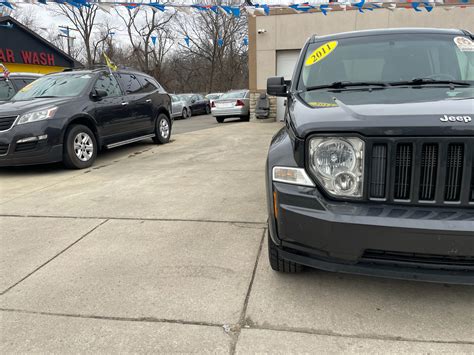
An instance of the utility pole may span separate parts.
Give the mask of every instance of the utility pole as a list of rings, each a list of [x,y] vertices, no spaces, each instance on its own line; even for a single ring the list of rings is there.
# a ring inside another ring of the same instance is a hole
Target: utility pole
[[[59,37],[63,37],[66,38],[67,41],[67,45],[68,55],[71,55],[71,49],[73,41],[76,38],[72,36],[70,36],[70,31],[73,30],[73,29],[68,26],[57,26],[59,27],[61,32],[65,34],[60,34]]]

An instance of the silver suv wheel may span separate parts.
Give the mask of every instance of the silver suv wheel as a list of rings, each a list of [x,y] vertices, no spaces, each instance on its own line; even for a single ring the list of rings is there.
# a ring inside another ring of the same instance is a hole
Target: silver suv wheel
[[[84,132],[80,132],[75,136],[74,141],[74,151],[78,159],[85,162],[91,159],[93,155],[94,151],[94,145],[92,138],[88,134]]]
[[[162,138],[167,139],[169,135],[169,126],[168,122],[165,118],[161,118],[159,122],[159,131]]]

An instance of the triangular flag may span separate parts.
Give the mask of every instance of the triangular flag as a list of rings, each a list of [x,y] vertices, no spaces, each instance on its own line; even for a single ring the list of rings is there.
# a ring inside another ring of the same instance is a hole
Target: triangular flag
[[[417,12],[421,12],[422,10],[418,8],[419,6],[419,2],[412,2],[411,5],[413,9]]]
[[[145,5],[152,6],[153,10],[158,10],[162,12],[166,11],[165,10],[165,5],[157,3],[149,3]]]
[[[14,8],[8,1],[4,0],[2,1],[0,1],[0,6],[2,5],[9,8],[13,10]]]
[[[231,7],[231,11],[233,16],[238,17],[240,17],[241,13],[240,7]]]
[[[109,67],[109,69],[113,71],[117,71],[118,67],[114,64],[106,54],[105,51],[103,54],[107,67]]]

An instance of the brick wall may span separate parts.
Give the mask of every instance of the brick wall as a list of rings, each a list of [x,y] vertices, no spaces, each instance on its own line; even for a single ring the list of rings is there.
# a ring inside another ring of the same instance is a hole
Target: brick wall
[[[255,109],[257,101],[262,91],[251,91],[250,96],[250,119],[253,121],[270,122],[274,122],[276,119],[276,114],[277,102],[276,97],[272,96],[269,96],[270,106],[270,111],[269,118],[267,119],[257,119],[255,113]]]

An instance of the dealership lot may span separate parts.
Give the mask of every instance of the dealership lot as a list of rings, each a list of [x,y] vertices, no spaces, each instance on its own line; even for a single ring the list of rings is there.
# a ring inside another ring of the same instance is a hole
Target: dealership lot
[[[266,153],[271,137],[280,128],[280,123],[227,122],[218,125],[209,115],[176,122],[172,144],[161,146],[143,142],[105,152],[89,170],[65,170],[59,165],[0,169],[0,211],[1,241],[0,262],[1,352],[35,351],[70,352],[100,351],[253,353],[322,352],[419,352],[474,353],[474,291],[473,287],[398,281],[314,271],[296,275],[281,275],[271,271],[267,261],[264,171]]]

